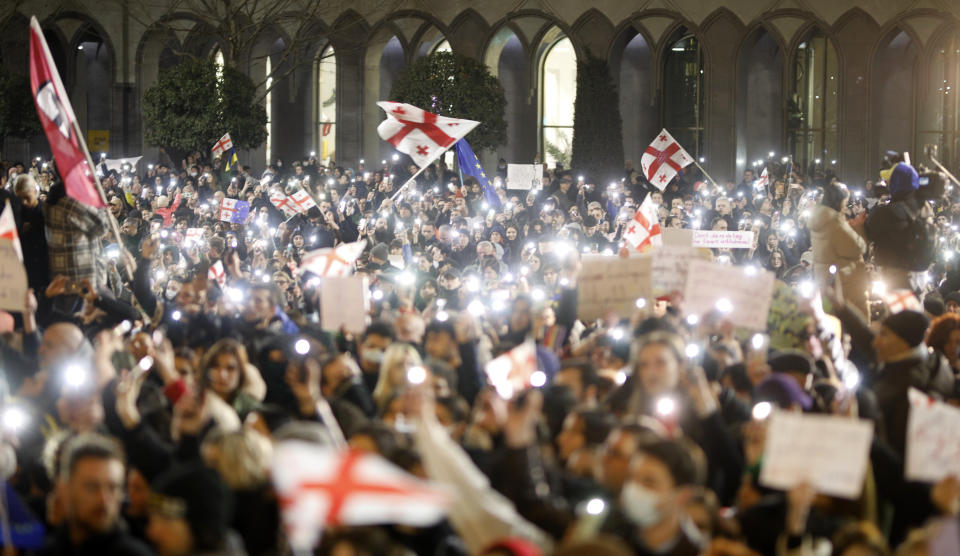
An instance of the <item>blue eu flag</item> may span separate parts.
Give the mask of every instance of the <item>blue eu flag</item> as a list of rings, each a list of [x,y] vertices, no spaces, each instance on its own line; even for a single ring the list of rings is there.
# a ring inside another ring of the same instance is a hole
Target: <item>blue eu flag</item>
[[[484,194],[485,201],[493,208],[498,209],[501,207],[501,202],[494,188],[489,182],[481,165],[471,148],[465,139],[460,139],[455,145],[458,163],[461,172],[475,178],[482,187]]]

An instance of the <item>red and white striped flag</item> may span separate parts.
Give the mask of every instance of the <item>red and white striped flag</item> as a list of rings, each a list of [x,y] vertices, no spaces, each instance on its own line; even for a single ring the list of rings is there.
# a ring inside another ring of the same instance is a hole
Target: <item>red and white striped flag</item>
[[[310,272],[320,277],[340,277],[352,275],[354,268],[354,264],[363,252],[366,245],[366,240],[361,240],[357,242],[340,244],[332,248],[323,248],[308,252],[303,257],[299,273]]]
[[[9,239],[21,262],[23,261],[22,250],[14,216],[8,200],[0,216],[0,239]]]
[[[292,440],[279,443],[275,449],[272,467],[272,479],[278,495],[284,526],[293,549],[299,551],[310,551],[316,544],[323,528],[327,526],[358,526],[394,524],[422,527],[432,525],[444,517],[449,498],[438,488],[408,473],[378,455],[353,450],[345,451],[318,444]]]
[[[225,287],[226,281],[226,275],[222,261],[217,260],[208,271],[208,280],[216,281],[221,288]]]
[[[537,367],[537,358],[535,345],[533,341],[528,339],[521,344],[488,362],[484,368],[489,381],[495,388],[500,396],[505,399],[511,399],[514,394],[530,387],[532,383],[540,387],[544,383],[533,380],[534,374],[538,372]]]
[[[442,153],[477,126],[480,122],[464,119],[459,119],[436,115],[411,105],[396,102],[382,101],[377,103],[385,112],[387,117],[377,128],[380,137],[391,144],[399,151],[409,155],[415,164],[421,168],[431,163]]]
[[[228,150],[233,148],[232,140],[229,133],[225,133],[223,137],[216,143],[212,149],[212,153],[214,157],[221,155]]]
[[[308,192],[302,189],[299,189],[290,196],[288,198],[297,212],[302,213],[306,213],[311,208],[317,206],[315,202]]]
[[[647,180],[660,190],[664,190],[680,170],[693,162],[693,158],[685,151],[666,129],[663,129],[647,148],[641,158],[641,166]]]
[[[920,312],[924,311],[922,305],[913,292],[907,289],[896,289],[884,295],[884,301],[887,305],[891,313],[897,313],[904,310],[911,310]]]
[[[658,207],[652,200],[649,193],[636,212],[633,219],[627,223],[627,227],[622,236],[625,242],[635,249],[641,251],[650,246],[662,246],[662,237],[658,214]]]
[[[105,201],[97,189],[93,171],[87,158],[85,141],[79,130],[70,100],[64,87],[38,21],[34,15],[31,20],[30,55],[30,86],[33,93],[38,115],[54,157],[58,171],[62,177],[67,194],[72,198],[86,205],[96,208],[106,208]]]

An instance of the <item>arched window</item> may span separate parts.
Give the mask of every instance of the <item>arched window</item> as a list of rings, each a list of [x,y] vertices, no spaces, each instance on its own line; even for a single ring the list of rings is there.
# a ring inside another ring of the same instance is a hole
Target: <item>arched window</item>
[[[792,89],[787,112],[787,121],[789,149],[795,164],[809,173],[817,166],[834,166],[838,153],[838,92],[840,79],[837,53],[831,41],[821,33],[816,32],[798,45],[795,55],[792,73]]]
[[[928,144],[938,145],[938,160],[948,167],[955,167],[960,161],[960,122],[957,117],[960,112],[960,99],[957,94],[960,87],[960,35],[954,35],[941,42],[941,47],[935,50],[930,65],[929,79],[927,83],[925,100],[922,104],[920,130],[918,134],[918,148]]]
[[[317,155],[321,161],[326,162],[336,160],[336,131],[337,97],[336,81],[337,75],[337,64],[335,52],[333,46],[327,46],[316,61],[316,89],[314,114],[315,118],[316,141],[315,142]]]
[[[698,38],[682,30],[677,40],[673,41],[665,54],[663,88],[663,120],[664,126],[686,151],[695,157],[701,157],[703,150],[704,118],[704,99],[703,88],[704,78],[703,53]]]
[[[572,150],[574,111],[574,104],[576,93],[577,63],[576,53],[570,40],[564,37],[553,45],[546,54],[542,67],[541,83],[542,99],[542,112],[541,144],[545,162],[552,168],[559,161],[568,169]]]
[[[432,53],[439,52],[452,52],[452,48],[448,40],[444,39],[433,48]]]

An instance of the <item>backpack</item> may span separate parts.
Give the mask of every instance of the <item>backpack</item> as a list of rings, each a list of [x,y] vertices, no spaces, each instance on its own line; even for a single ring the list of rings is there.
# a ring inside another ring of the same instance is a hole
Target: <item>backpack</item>
[[[904,215],[907,225],[900,240],[902,248],[900,255],[905,269],[912,271],[925,271],[935,259],[937,250],[936,233],[936,228],[931,218],[926,217],[925,205],[915,210],[906,202],[897,202],[895,211]]]

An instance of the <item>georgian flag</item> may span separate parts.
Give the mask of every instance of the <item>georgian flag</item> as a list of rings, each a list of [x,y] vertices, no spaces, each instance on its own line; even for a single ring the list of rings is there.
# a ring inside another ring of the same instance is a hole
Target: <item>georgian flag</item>
[[[676,175],[678,171],[692,163],[693,159],[664,128],[647,148],[641,158],[641,165],[644,175],[650,183],[662,191]]]
[[[184,244],[188,247],[194,244],[199,245],[203,243],[203,238],[204,228],[187,228],[184,238]]]
[[[650,246],[662,246],[662,238],[657,208],[649,193],[636,212],[633,219],[628,222],[622,237],[624,241],[637,250],[641,251]]]
[[[352,275],[354,268],[354,264],[363,252],[366,245],[366,240],[361,240],[357,242],[340,244],[332,248],[323,248],[311,251],[303,256],[299,273],[310,272],[319,277],[342,277]]]
[[[10,203],[8,200],[1,214],[0,212],[0,239],[6,239],[10,240],[13,248],[16,252],[21,263],[23,259],[21,246],[15,220]]]
[[[887,305],[891,314],[897,313],[904,310],[911,310],[921,312],[923,311],[923,306],[911,290],[905,289],[896,289],[884,295],[884,301]]]
[[[219,220],[239,224],[243,224],[249,215],[250,207],[249,202],[230,198],[224,198],[221,203],[219,214]]]
[[[309,209],[317,206],[315,202],[308,192],[300,188],[289,197],[294,209],[297,212],[302,213],[306,213]]]
[[[284,527],[294,551],[310,551],[318,542],[321,531],[328,526],[358,526],[394,524],[422,527],[436,523],[444,516],[449,499],[439,488],[408,473],[378,455],[352,450],[339,450],[330,446],[295,440],[280,442],[275,448],[271,474],[278,498]]]
[[[484,369],[490,384],[494,386],[500,396],[505,399],[511,399],[514,394],[530,387],[534,373],[538,372],[536,349],[534,342],[530,338],[519,345],[488,362]]]
[[[380,137],[391,144],[399,151],[409,155],[415,164],[421,168],[431,163],[443,152],[479,124],[479,122],[471,120],[451,118],[430,113],[409,104],[385,101],[376,103],[386,112],[387,117],[377,128]]]
[[[229,133],[225,133],[223,137],[214,145],[212,149],[212,153],[214,157],[221,156],[225,152],[233,148],[232,140]]]
[[[271,203],[284,214],[285,218],[289,218],[297,214],[299,211],[294,202],[285,194],[279,191],[272,191],[269,197]]]
[[[222,261],[218,260],[212,265],[208,271],[208,280],[216,281],[221,288],[225,287],[226,281],[226,276],[224,267]]]
[[[768,174],[767,167],[764,167],[760,175],[754,182],[753,186],[756,191],[765,191],[769,183],[769,178]]]

